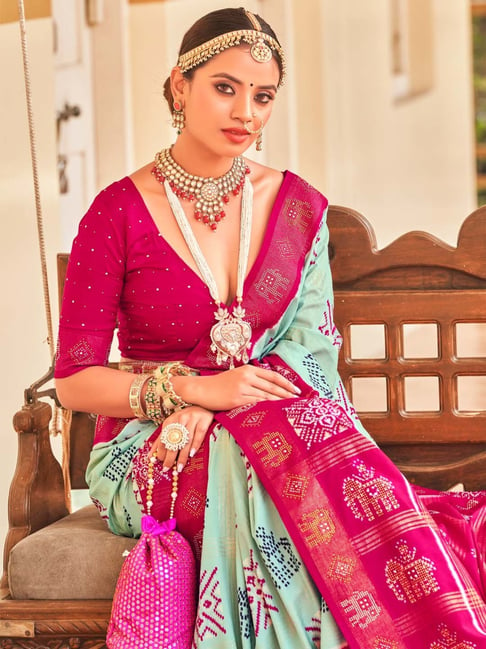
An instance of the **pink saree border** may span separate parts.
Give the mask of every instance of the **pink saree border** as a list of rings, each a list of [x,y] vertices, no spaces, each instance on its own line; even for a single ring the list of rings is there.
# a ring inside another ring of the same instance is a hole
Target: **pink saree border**
[[[416,496],[412,487],[388,458],[369,440],[356,430],[345,411],[334,401],[319,398],[308,392],[305,398],[266,403],[219,414],[215,417],[231,434],[244,451],[274,503],[306,566],[352,649],[439,649],[453,647],[476,649],[486,646],[486,605],[477,581],[444,540],[445,534]],[[386,489],[387,493],[362,495],[358,510],[353,505],[354,491],[361,477],[370,490]]]

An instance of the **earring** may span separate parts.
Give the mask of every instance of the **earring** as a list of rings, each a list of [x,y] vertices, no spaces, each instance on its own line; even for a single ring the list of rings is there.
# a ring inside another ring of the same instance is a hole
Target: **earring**
[[[253,120],[250,120],[242,123],[246,131],[251,134],[257,134],[257,137],[255,141],[257,151],[261,151],[263,147],[262,134],[264,126],[263,119],[260,118],[260,126],[255,130],[251,129],[249,125],[251,124]],[[257,117],[256,114],[252,113],[252,118],[254,119]]]
[[[178,135],[180,135],[185,125],[185,117],[183,107],[181,103],[177,99],[173,103],[172,125],[176,130]]]
[[[263,139],[262,135],[263,133],[263,129],[261,129],[256,140],[256,150],[258,151],[262,151],[263,147]]]

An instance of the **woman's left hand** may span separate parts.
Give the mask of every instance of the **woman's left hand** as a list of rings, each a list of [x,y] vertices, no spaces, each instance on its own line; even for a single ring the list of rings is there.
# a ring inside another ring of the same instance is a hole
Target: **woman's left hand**
[[[151,454],[156,453],[158,458],[163,464],[163,471],[168,471],[177,462],[177,466],[179,473],[183,469],[188,459],[197,453],[213,420],[214,416],[213,412],[199,406],[192,405],[175,412],[170,415],[163,421],[161,433],[153,445],[151,450]],[[180,451],[168,450],[160,438],[165,428],[171,424],[179,424],[187,429],[188,441]]]

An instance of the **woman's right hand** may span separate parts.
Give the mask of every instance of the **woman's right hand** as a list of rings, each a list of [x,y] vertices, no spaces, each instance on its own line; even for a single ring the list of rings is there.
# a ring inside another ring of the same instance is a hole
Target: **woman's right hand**
[[[188,377],[173,377],[172,382],[175,390],[184,400],[212,411],[222,411],[249,404],[254,404],[262,401],[295,398],[300,394],[300,389],[275,371],[251,365],[244,365],[239,367],[212,375]]]

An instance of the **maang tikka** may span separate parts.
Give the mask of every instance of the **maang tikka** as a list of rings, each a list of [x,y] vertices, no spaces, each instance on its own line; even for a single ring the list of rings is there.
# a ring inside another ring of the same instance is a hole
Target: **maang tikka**
[[[183,107],[181,103],[177,99],[173,103],[172,121],[172,125],[176,130],[178,135],[180,135],[185,125],[185,117]]]

